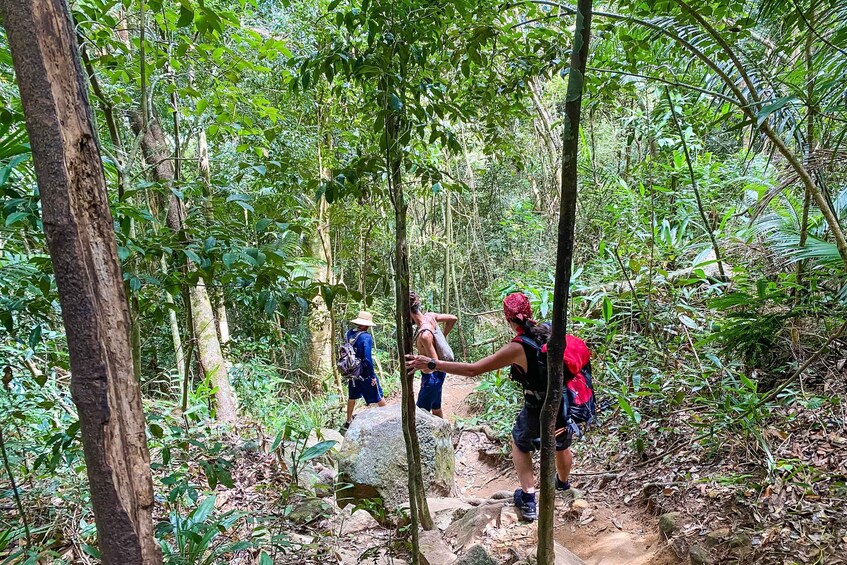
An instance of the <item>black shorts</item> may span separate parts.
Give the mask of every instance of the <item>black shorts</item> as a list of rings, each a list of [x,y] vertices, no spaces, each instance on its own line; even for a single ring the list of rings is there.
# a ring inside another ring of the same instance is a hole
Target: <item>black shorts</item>
[[[526,402],[518,415],[512,430],[512,438],[519,451],[527,453],[540,449],[541,425],[541,417],[542,403],[532,404]],[[566,419],[564,415],[565,405],[564,397],[556,418],[556,431],[562,430],[556,437],[556,451],[561,451],[567,449],[571,446],[573,433],[568,428]]]

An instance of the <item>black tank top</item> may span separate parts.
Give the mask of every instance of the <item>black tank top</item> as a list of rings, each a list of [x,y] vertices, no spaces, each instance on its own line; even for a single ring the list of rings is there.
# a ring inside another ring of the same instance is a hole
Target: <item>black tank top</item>
[[[541,353],[539,349],[522,341],[517,341],[523,348],[527,363],[527,368],[525,371],[519,364],[512,364],[510,367],[510,378],[515,381],[521,384],[525,391],[546,392],[546,375],[542,378],[539,369],[540,364],[538,357]],[[544,386],[539,388],[538,384],[543,384]],[[526,335],[523,339],[530,339]]]

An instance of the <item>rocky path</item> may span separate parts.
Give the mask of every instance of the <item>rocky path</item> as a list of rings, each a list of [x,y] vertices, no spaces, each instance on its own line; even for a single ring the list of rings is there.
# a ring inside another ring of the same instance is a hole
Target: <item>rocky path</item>
[[[574,477],[575,496],[558,495],[555,540],[585,561],[589,565],[670,565],[680,562],[670,547],[660,538],[656,517],[650,514],[634,500],[628,506],[616,491],[602,488],[603,479],[600,474]],[[495,444],[481,431],[462,431],[457,424],[455,440],[456,446],[456,484],[459,498],[474,500],[510,495],[516,487],[517,481],[510,458],[500,455],[501,447]],[[487,545],[492,552],[502,555],[519,554],[514,548],[524,548],[527,552],[536,542],[536,525],[512,521],[509,512],[504,509],[493,528],[491,523],[485,532]],[[447,419],[456,424],[470,413],[466,400],[476,386],[476,381],[464,377],[448,376],[443,393],[443,406]],[[593,470],[579,468],[579,443],[574,446],[577,471],[588,472]]]

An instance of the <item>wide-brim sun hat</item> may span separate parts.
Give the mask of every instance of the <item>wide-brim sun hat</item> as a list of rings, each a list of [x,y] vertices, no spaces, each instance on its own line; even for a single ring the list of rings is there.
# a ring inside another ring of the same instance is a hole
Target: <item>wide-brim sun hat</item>
[[[362,326],[373,327],[376,325],[373,321],[373,316],[370,312],[364,311],[359,311],[357,318],[354,319],[350,322],[355,325]]]

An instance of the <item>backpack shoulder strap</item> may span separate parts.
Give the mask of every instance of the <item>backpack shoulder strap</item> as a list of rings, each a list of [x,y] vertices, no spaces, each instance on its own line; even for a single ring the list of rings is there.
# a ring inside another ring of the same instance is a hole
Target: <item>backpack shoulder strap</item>
[[[428,328],[419,328],[416,332],[413,338],[415,340],[424,332],[430,332],[433,336],[435,335],[434,331]]]
[[[364,332],[365,331],[358,331],[347,341],[352,345],[354,345],[358,339]]]
[[[542,347],[534,340],[528,336],[524,335],[516,335],[511,341],[516,343],[520,343],[529,346],[538,351],[542,351]]]

